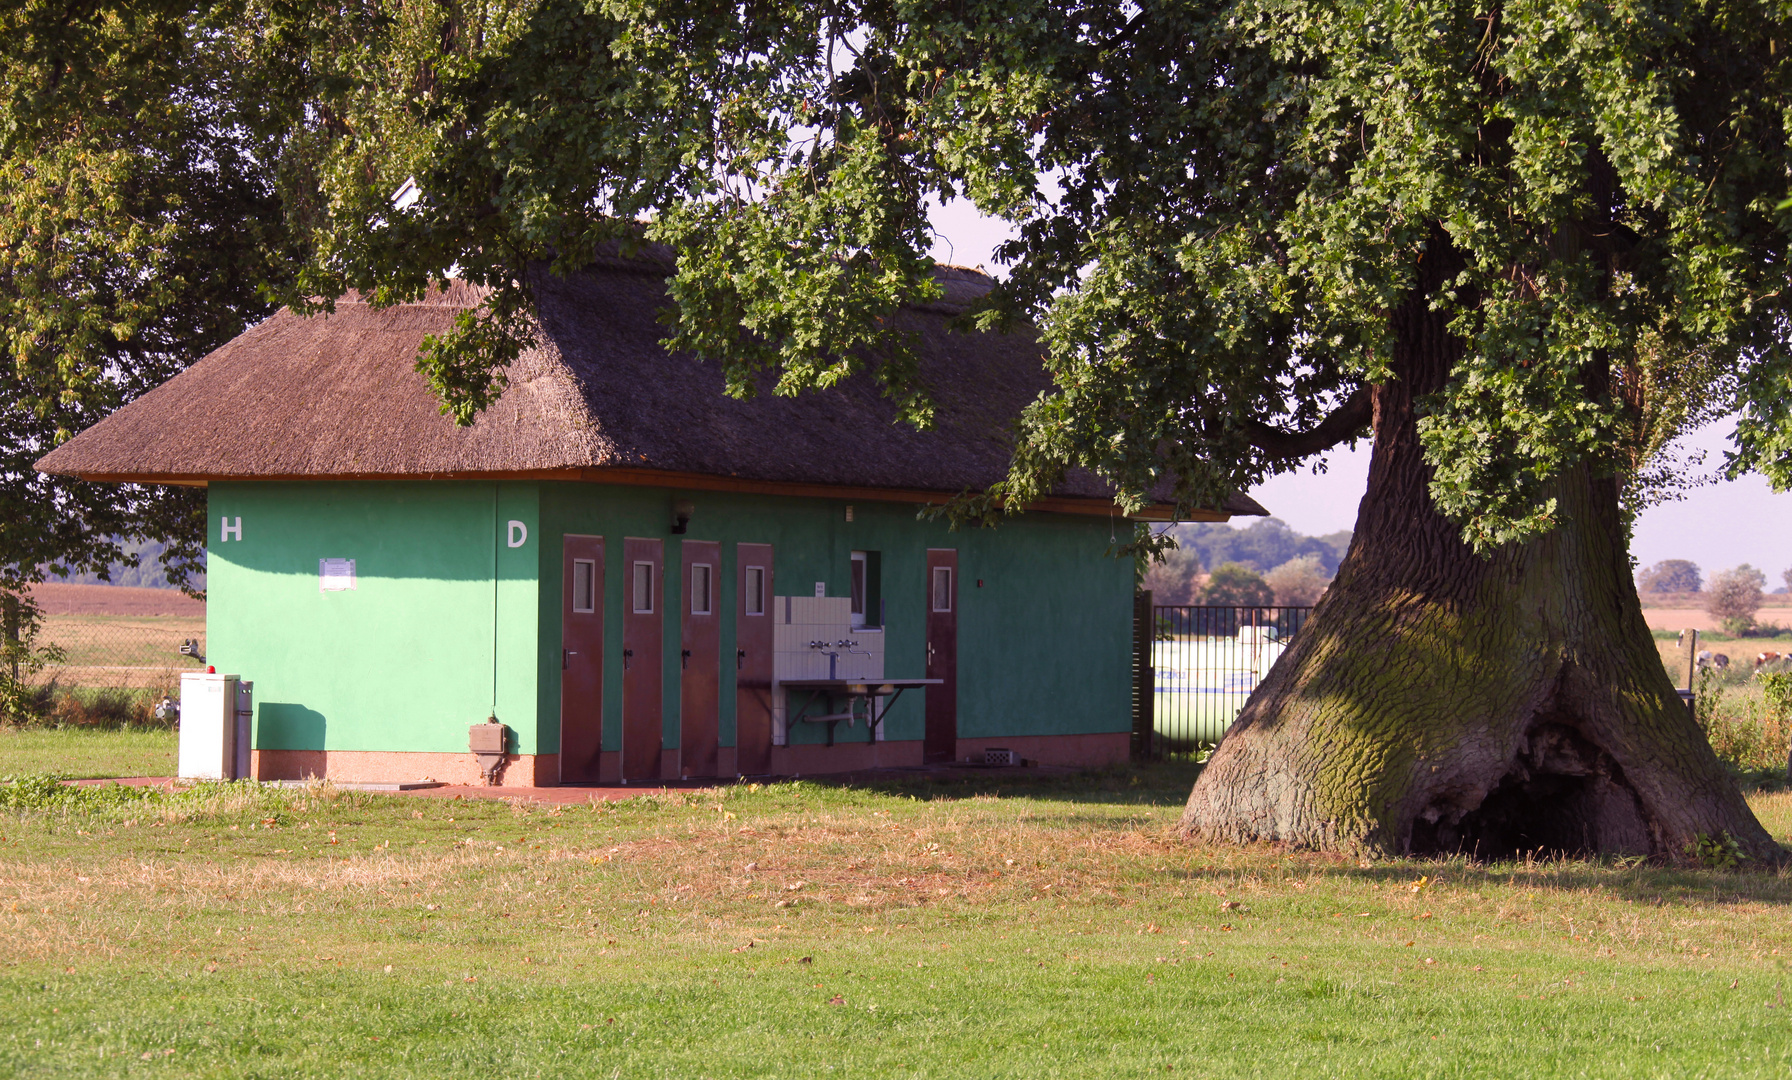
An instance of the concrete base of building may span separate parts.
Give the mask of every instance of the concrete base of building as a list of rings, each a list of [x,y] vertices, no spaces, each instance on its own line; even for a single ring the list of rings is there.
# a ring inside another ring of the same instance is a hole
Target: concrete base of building
[[[261,780],[327,779],[348,783],[412,782],[432,780],[447,784],[481,786],[485,781],[473,754],[385,751],[258,750],[252,754],[252,775]],[[986,748],[1012,749],[1029,763],[1062,767],[1102,767],[1127,763],[1130,753],[1130,734],[1124,732],[1080,735],[962,738],[957,741],[956,762],[980,761]],[[917,740],[870,743],[804,744],[771,748],[771,776],[812,776],[869,771],[884,768],[911,768],[923,765],[923,743]],[[552,787],[560,782],[557,754],[509,755],[497,783],[506,788]],[[599,759],[599,784],[621,783],[621,753],[603,752]],[[679,780],[678,751],[664,750],[661,759],[661,776],[639,781],[655,783]],[[736,749],[721,748],[722,781],[735,778]]]
[[[471,753],[377,751],[259,750],[252,752],[251,775],[260,780],[290,780],[323,779],[357,783],[437,781],[454,785],[483,785],[485,781],[477,760]],[[558,754],[524,755],[510,754],[496,780],[503,787],[532,787],[556,785],[559,781]]]
[[[1051,736],[1005,736],[957,739],[956,761],[981,760],[985,749],[998,748],[1013,750],[1029,763],[1050,766],[1094,768],[1126,764],[1131,757],[1131,736],[1129,732]]]
[[[823,744],[801,744],[773,747],[771,751],[772,776],[805,776],[864,771],[873,769],[914,767],[922,764],[922,743],[918,740],[876,742],[842,742],[830,747]]]

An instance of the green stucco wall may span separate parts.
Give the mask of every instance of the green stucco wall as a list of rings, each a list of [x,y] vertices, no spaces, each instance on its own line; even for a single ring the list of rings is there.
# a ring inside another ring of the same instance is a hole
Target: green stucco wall
[[[516,730],[518,753],[538,753],[540,687],[538,536],[539,489],[531,483],[213,484],[209,496],[207,663],[255,682],[257,748],[466,752],[468,726],[496,713]],[[342,592],[320,592],[318,562],[324,557],[356,560],[356,589]],[[509,548],[505,533],[511,519],[524,521],[530,536],[524,548]],[[242,536],[224,539],[221,524],[240,520]]]
[[[776,595],[811,595],[820,581],[831,595],[847,595],[852,550],[880,551],[888,677],[924,675],[927,548],[956,548],[959,562],[959,733],[965,737],[1123,732],[1129,728],[1131,565],[1105,554],[1111,543],[1108,520],[1033,513],[993,528],[951,532],[943,523],[919,521],[910,505],[854,502],[854,521],[845,521],[846,501],[567,483],[441,481],[427,482],[213,484],[210,495],[208,662],[256,682],[257,746],[272,749],[465,751],[467,726],[493,713],[516,730],[518,753],[558,751],[561,535],[602,535],[606,542],[606,672],[621,672],[624,537],[660,538],[664,543],[664,743],[678,746],[681,538],[669,533],[671,501],[681,497],[696,504],[687,537],[721,543],[718,592],[723,658],[733,657],[737,542],[772,543]],[[887,739],[920,739],[924,708],[919,693],[906,696],[886,718]],[[357,590],[320,593],[318,559],[356,558]],[[620,746],[621,679],[605,679],[605,747]],[[722,663],[722,745],[734,743],[733,664]],[[220,541],[220,520],[241,517],[242,537]],[[820,726],[799,725],[794,742],[822,740]],[[525,544],[509,547],[513,519],[528,529]]]

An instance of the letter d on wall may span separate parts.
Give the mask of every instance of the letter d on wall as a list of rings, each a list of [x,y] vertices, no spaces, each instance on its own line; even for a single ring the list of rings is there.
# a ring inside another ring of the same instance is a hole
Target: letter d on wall
[[[527,526],[524,522],[512,519],[508,523],[508,547],[517,548],[522,546],[526,543],[528,536]]]

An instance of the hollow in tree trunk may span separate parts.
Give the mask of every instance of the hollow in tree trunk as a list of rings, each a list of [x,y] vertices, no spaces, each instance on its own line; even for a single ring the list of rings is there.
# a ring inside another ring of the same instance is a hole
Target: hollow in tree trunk
[[[1679,698],[1658,656],[1631,578],[1616,482],[1575,468],[1555,484],[1562,525],[1538,540],[1478,557],[1431,504],[1413,408],[1415,397],[1442,385],[1458,350],[1421,299],[1396,315],[1395,380],[1375,388],[1371,473],[1350,551],[1315,614],[1254,694],[1198,778],[1181,821],[1185,834],[1220,841],[1273,840],[1307,847],[1421,854],[1463,852],[1487,858],[1538,850],[1678,855],[1693,837],[1729,835],[1756,860],[1778,862],[1783,852],[1758,823]]]

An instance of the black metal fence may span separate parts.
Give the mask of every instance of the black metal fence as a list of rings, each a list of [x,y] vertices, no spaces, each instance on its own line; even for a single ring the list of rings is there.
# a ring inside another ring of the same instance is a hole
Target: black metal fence
[[[1293,643],[1312,613],[1312,607],[1151,606],[1148,643],[1141,628],[1135,630],[1135,655],[1138,661],[1135,677],[1135,747],[1149,755],[1195,748],[1200,744],[1217,742],[1279,656]]]

